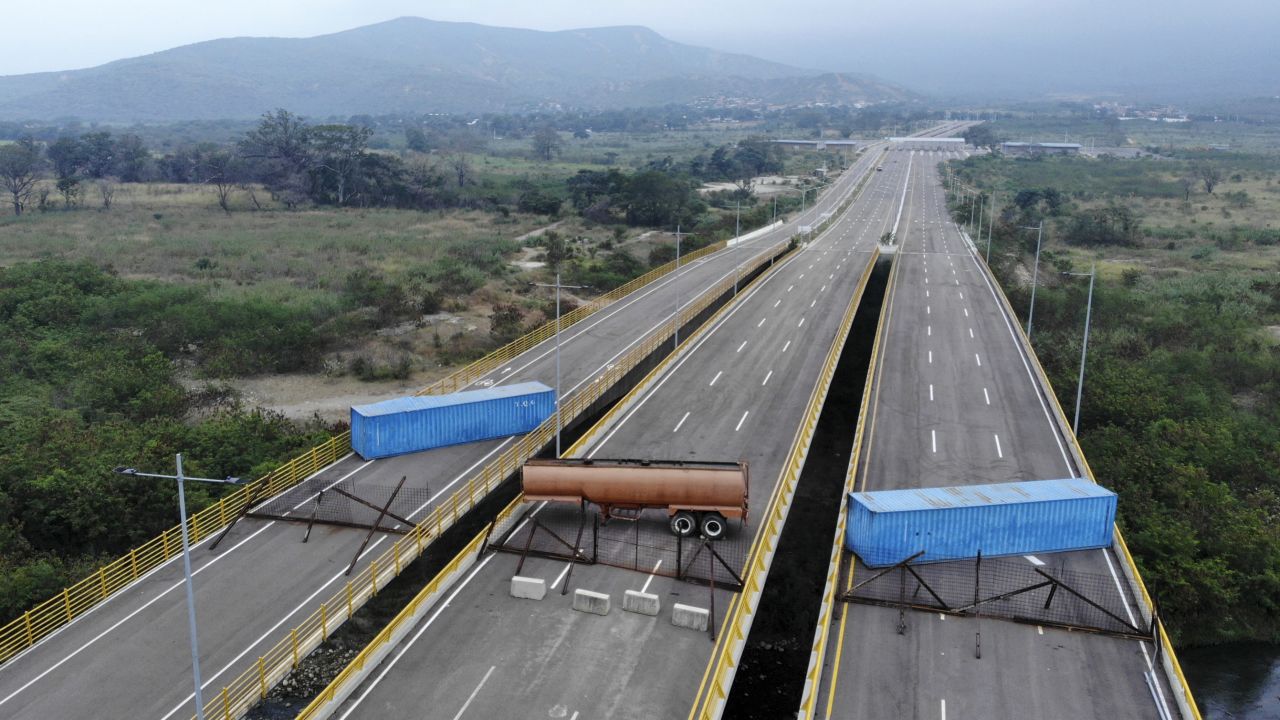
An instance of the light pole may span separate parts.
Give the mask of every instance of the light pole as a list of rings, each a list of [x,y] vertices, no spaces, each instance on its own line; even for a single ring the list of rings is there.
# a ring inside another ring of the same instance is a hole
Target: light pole
[[[996,208],[997,206],[995,193],[993,191],[993,201],[990,210],[990,218],[988,230],[988,239],[986,253],[986,261],[989,266],[992,237],[992,234],[996,217]]]
[[[557,270],[555,284],[531,283],[531,285],[538,287],[553,287],[556,291],[555,301],[556,307],[555,330],[555,362],[556,384],[556,457],[559,458],[561,454],[561,434],[562,422],[561,407],[562,403],[561,392],[560,343],[561,316],[560,291],[564,289],[582,289],[588,286],[562,285],[560,271]]]
[[[971,233],[973,229],[974,212],[975,202],[975,197],[973,193],[969,191],[970,209],[970,213],[968,225],[968,229]]]
[[[982,234],[982,218],[985,201],[985,196],[980,194],[979,194],[978,201],[977,224],[977,231],[974,239],[980,242]],[[989,259],[989,253],[988,255],[988,261]]]
[[[740,200],[736,201],[735,216],[735,234],[734,251],[735,261],[740,253]],[[734,292],[735,298],[738,291],[739,276],[740,266],[740,259],[735,264],[735,273]]]
[[[176,456],[176,475],[169,475],[141,472],[136,469],[122,466],[114,468],[115,473],[132,476],[176,480],[178,489],[184,569],[194,684],[194,696],[197,720],[204,720],[204,704],[202,698],[202,684],[200,672],[197,627],[192,574],[190,560],[190,551],[187,516],[185,506],[184,481],[189,480],[219,484],[238,484],[241,478],[231,477],[216,479],[185,476],[183,472],[182,456],[179,452]]]
[[[1084,380],[1088,341],[1090,329],[1092,297],[1096,272],[1096,264],[1093,264],[1089,273],[1082,273],[1064,272],[1063,275],[1070,276],[1083,277],[1087,275],[1090,279],[1084,332],[1077,390],[1077,394],[1073,427],[1073,435],[1078,435],[1078,425],[1080,414],[1083,384]]]
[[[678,280],[678,276],[673,280],[676,300],[675,304],[674,337],[674,343],[675,347],[679,347],[680,311],[680,298]],[[678,223],[676,233],[676,249],[675,268],[674,272],[678,274],[680,268],[681,246],[681,227]]]
[[[1037,229],[1037,245],[1035,258],[1035,262],[1033,266],[1033,279],[1026,331],[1028,339],[1030,341],[1033,325],[1033,320],[1038,274],[1038,267],[1041,251],[1041,247],[1043,224],[1043,219],[1036,227],[1020,226],[1020,229],[1028,230]]]

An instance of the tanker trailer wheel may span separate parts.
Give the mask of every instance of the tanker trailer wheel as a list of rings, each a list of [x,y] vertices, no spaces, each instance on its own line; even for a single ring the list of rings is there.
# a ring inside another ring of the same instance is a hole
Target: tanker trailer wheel
[[[704,515],[701,521],[701,534],[708,539],[712,540],[716,540],[723,537],[727,529],[727,523],[725,519],[721,514],[712,512]]]
[[[679,511],[671,518],[670,523],[671,531],[676,535],[682,537],[689,537],[698,529],[698,523],[693,513],[686,511]]]

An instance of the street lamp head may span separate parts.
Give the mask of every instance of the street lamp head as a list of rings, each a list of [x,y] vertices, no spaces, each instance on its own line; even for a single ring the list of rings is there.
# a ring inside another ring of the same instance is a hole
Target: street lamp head
[[[132,468],[123,466],[117,466],[112,471],[118,474],[129,475],[136,475],[138,471],[136,468]]]
[[[229,484],[239,484],[244,481],[241,477],[227,476],[224,481]]]

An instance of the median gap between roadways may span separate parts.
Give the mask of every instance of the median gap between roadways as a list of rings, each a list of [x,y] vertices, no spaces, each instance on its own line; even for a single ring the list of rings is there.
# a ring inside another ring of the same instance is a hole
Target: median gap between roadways
[[[870,277],[839,360],[796,491],[723,716],[731,720],[773,719],[794,716],[801,700],[822,594],[828,573],[832,539],[856,429],[860,402],[892,260],[881,258]]]

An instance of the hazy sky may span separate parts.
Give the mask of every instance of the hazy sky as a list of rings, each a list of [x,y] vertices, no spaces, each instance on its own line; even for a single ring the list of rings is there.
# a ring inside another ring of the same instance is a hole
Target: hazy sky
[[[240,35],[301,37],[332,32],[406,15],[548,30],[620,24],[646,25],[675,40],[761,56],[794,65],[844,71],[864,71],[929,93],[968,92],[976,89],[1035,88],[1042,78],[1046,90],[1085,90],[1142,83],[1174,86],[1187,82],[1223,86],[1243,74],[1271,95],[1280,92],[1280,0],[865,0],[736,0],[728,3],[699,0],[435,0],[126,0],[120,4],[86,0],[63,0],[53,5],[9,0],[0,15],[0,75],[79,68],[204,40]]]

